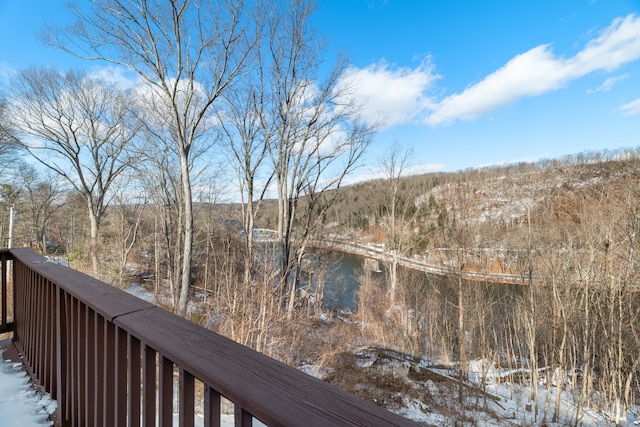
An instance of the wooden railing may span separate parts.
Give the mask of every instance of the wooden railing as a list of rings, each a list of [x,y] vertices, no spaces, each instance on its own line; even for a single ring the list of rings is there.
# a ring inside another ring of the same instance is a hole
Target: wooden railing
[[[81,273],[48,261],[29,249],[0,250],[2,301],[1,331],[13,331],[13,338],[27,368],[58,403],[58,416],[63,426],[171,426],[176,411],[180,426],[193,427],[196,413],[202,414],[204,426],[219,426],[221,421],[221,397],[233,403],[235,426],[251,426],[255,418],[269,426],[384,426],[417,425],[410,421],[223,337],[151,304]]]

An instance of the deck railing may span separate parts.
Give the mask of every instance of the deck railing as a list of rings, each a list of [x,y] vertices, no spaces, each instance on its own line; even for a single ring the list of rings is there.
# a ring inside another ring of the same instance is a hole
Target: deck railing
[[[221,397],[233,403],[235,426],[251,426],[255,418],[269,426],[384,426],[417,425],[408,420],[234,342],[151,304],[81,273],[52,262],[28,249],[0,250],[2,302],[0,331],[10,331],[27,368],[58,403],[58,416],[63,426],[171,426],[176,411],[180,426],[193,427],[196,413],[203,414],[204,426],[219,426],[221,421]]]

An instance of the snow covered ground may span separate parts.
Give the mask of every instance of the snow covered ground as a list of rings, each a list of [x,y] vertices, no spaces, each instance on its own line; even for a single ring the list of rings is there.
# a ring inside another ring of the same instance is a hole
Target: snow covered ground
[[[367,347],[353,353],[343,353],[321,368],[317,366],[306,366],[306,372],[340,386],[365,399],[383,403],[394,412],[428,426],[510,427],[530,426],[562,427],[566,426],[595,427],[631,426],[640,425],[637,415],[639,407],[635,407],[628,411],[626,419],[619,420],[617,424],[609,419],[601,412],[582,408],[577,425],[575,419],[577,408],[569,388],[546,387],[541,382],[538,391],[538,412],[536,416],[535,405],[531,398],[531,389],[525,385],[526,381],[508,382],[508,371],[501,369],[485,369],[486,387],[483,392],[482,381],[482,360],[470,361],[468,380],[464,382],[464,404],[459,403],[459,384],[454,367],[447,367],[414,358],[392,350],[373,347]],[[558,419],[553,423],[553,408],[556,396],[560,390]]]
[[[31,384],[29,377],[23,369],[21,361],[4,360],[4,353],[0,366],[0,427],[11,427],[52,426],[50,415],[56,411],[56,402],[47,395],[43,395],[37,392]],[[5,350],[0,350],[3,354]]]

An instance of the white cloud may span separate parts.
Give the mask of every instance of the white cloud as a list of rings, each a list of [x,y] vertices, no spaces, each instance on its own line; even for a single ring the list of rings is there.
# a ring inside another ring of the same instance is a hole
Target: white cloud
[[[559,88],[567,78],[566,70],[559,62],[554,60],[548,45],[542,45],[512,59],[503,67],[487,77],[482,81],[466,89],[462,93],[452,95],[441,101],[426,119],[426,123],[434,125],[459,119],[472,119],[495,109],[503,105],[508,104],[525,95],[538,95],[546,91]]]
[[[117,66],[110,65],[110,66],[103,67],[94,69],[88,72],[89,77],[98,79],[114,85],[124,90],[133,89],[141,84],[139,78],[126,68]]]
[[[421,123],[433,126],[458,120],[471,120],[505,105],[513,103],[524,97],[536,96],[565,87],[573,81],[595,71],[612,71],[627,63],[640,59],[640,17],[632,14],[614,20],[611,25],[589,41],[582,50],[572,57],[565,58],[555,55],[550,44],[540,45],[514,57],[501,68],[459,93],[448,96],[438,102],[429,93],[440,76],[435,73],[429,57],[415,68],[401,67],[382,61],[364,68],[351,67],[345,75],[342,87],[350,87],[362,106],[361,117],[369,123],[381,122],[388,127],[410,123]],[[625,75],[607,78],[603,84],[588,93],[608,91],[620,81],[629,77]],[[631,111],[627,105],[620,110]]]
[[[623,115],[632,115],[639,114],[640,112],[640,98],[635,100],[620,107],[619,110]]]
[[[381,8],[387,4],[388,2],[388,0],[369,0],[368,5],[369,8],[372,9],[377,9]]]
[[[14,68],[3,62],[0,62],[0,88],[2,88],[2,86],[8,87],[11,79],[16,73],[16,71]]]
[[[435,125],[461,119],[466,120],[473,119],[526,96],[535,96],[558,89],[577,79],[595,71],[611,71],[626,63],[640,59],[640,18],[634,14],[615,19],[611,25],[587,43],[584,49],[571,58],[564,58],[554,55],[549,45],[541,45],[515,57],[501,68],[484,79],[461,92],[447,97],[437,104],[431,113],[426,119],[424,123]]]
[[[371,124],[382,120],[385,126],[392,126],[412,122],[423,114],[434,107],[434,102],[425,94],[439,76],[435,74],[428,57],[418,67],[414,68],[395,66],[382,61],[362,69],[354,67],[349,68],[343,79],[343,84],[352,88],[357,100],[362,103],[361,117]]]
[[[613,86],[622,81],[626,79],[631,75],[628,74],[612,77],[607,78],[600,86],[594,89],[590,89],[586,92],[589,94],[603,92],[607,92],[611,90]]]

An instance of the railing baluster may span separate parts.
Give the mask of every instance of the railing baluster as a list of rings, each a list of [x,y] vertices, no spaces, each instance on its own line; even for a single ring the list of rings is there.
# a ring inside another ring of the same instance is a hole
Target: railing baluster
[[[43,327],[43,332],[44,338],[42,359],[43,357],[43,367],[42,384],[44,388],[50,390],[51,388],[51,377],[50,373],[51,369],[52,354],[51,349],[51,339],[53,335],[51,332],[51,325],[53,324],[51,314],[52,307],[51,300],[52,288],[51,284],[47,281],[44,287],[43,294],[43,316],[45,320]]]
[[[78,302],[76,298],[70,297],[70,314],[69,319],[70,339],[69,341],[70,345],[68,361],[70,361],[71,385],[71,407],[70,418],[72,421],[72,425],[78,425],[78,380],[78,371],[79,367],[78,360],[78,330],[77,326]]]
[[[8,325],[7,321],[8,311],[7,302],[8,298],[7,271],[7,255],[3,253],[0,258],[1,278],[1,303],[2,307],[1,310],[0,331],[4,332],[8,330]]]
[[[28,333],[28,315],[30,308],[30,302],[28,299],[28,282],[27,278],[20,277],[20,268],[14,268],[14,280],[20,280],[20,286],[14,286],[13,291],[15,298],[19,305],[19,309],[14,307],[14,317],[15,329],[14,336],[17,341],[23,354],[23,357],[28,358],[28,344],[21,337]]]
[[[49,285],[45,278],[41,285],[40,314],[41,320],[40,324],[41,344],[41,349],[39,353],[40,364],[40,375],[37,377],[41,379],[42,385],[46,387],[48,374],[48,366],[49,361],[48,354],[47,338],[48,334],[48,325],[50,324],[50,320],[48,316],[48,303]]]
[[[24,289],[17,289],[15,285],[17,273],[18,273],[15,268],[13,272],[14,276],[14,282],[11,287],[13,296],[13,301],[8,301],[8,293],[6,296],[7,300],[5,305],[7,312],[7,316],[5,328],[8,330],[12,328],[9,321],[9,304],[13,303],[12,310],[13,308],[12,322],[13,324],[14,338],[17,338],[19,322],[16,321],[17,317],[24,312],[24,299],[21,291]],[[5,263],[2,267],[2,280],[4,280],[7,288],[7,293],[9,292],[9,286],[8,279],[9,275],[8,268],[8,260],[4,259]]]
[[[19,273],[19,269],[14,269],[13,273],[14,277],[13,278],[16,282],[20,279],[20,286],[13,285],[13,295],[14,305],[13,309],[14,337],[16,343],[20,343],[20,337],[25,327],[24,317],[28,308],[26,305],[24,291],[25,293],[25,281],[17,277]],[[8,270],[8,264],[3,268]],[[21,351],[23,351],[22,347]]]
[[[28,368],[33,368],[33,347],[34,333],[35,331],[33,318],[37,309],[37,305],[33,293],[33,277],[36,273],[29,272],[24,283],[22,292],[25,298],[26,304],[28,308],[26,313],[23,314],[24,326],[21,328],[23,333],[18,337],[22,345],[27,361]]]
[[[61,342],[63,346],[60,352],[62,369],[64,376],[62,376],[64,383],[64,394],[62,394],[63,404],[62,411],[64,420],[71,421],[71,415],[70,409],[71,401],[71,370],[72,370],[70,362],[71,358],[70,352],[71,344],[71,328],[70,324],[71,320],[70,315],[70,296],[62,290],[60,294],[62,307],[61,308],[62,331],[60,332],[63,336]]]
[[[235,427],[252,427],[253,422],[253,418],[251,414],[245,410],[238,404],[234,404],[234,409]]]
[[[30,332],[30,321],[29,316],[32,309],[32,302],[29,298],[30,294],[30,283],[25,273],[24,281],[20,287],[20,289],[14,286],[14,291],[20,294],[23,298],[24,310],[19,315],[21,323],[16,323],[19,325],[18,336],[17,335],[18,340],[22,345],[24,355],[28,358],[30,354],[29,349],[29,343],[27,340],[27,336]],[[24,334],[25,340],[20,339]]]
[[[172,427],[173,407],[173,363],[167,358],[160,354],[159,361],[159,407],[160,427]]]
[[[115,376],[115,359],[116,355],[115,350],[115,325],[105,319],[104,326],[104,343],[103,350],[104,366],[103,370],[104,380],[103,384],[104,388],[103,403],[104,401],[103,412],[103,426],[108,427],[115,426],[114,418]]]
[[[194,427],[194,408],[195,404],[194,395],[194,379],[193,375],[186,371],[181,367],[179,371],[179,406],[180,404],[179,413],[179,423],[180,427]]]
[[[78,406],[77,417],[79,424],[83,424],[86,417],[86,413],[87,409],[86,404],[87,377],[86,373],[87,365],[87,355],[86,324],[87,308],[85,304],[79,301],[78,300],[77,337],[77,358]]]
[[[221,397],[219,392],[215,391],[211,386],[204,384],[204,427],[220,427],[221,421],[220,405]]]
[[[156,427],[156,370],[157,366],[156,361],[156,351],[146,345],[144,345],[143,354],[143,422],[145,427]]]
[[[116,326],[116,345],[115,352],[116,372],[115,397],[114,395],[115,405],[115,411],[114,415],[117,427],[126,426],[127,408],[127,332]]]
[[[86,379],[86,386],[84,395],[85,407],[85,413],[84,422],[86,426],[94,425],[95,421],[96,393],[96,377],[95,372],[96,356],[95,339],[96,341],[95,326],[95,319],[96,315],[95,310],[87,309],[85,320],[84,349],[85,353],[85,364],[84,375]]]
[[[94,352],[95,356],[94,373],[95,382],[93,391],[94,399],[94,417],[91,425],[100,426],[104,425],[104,407],[103,403],[105,399],[105,326],[105,318],[96,312],[94,319],[94,323],[92,327],[94,332]]]
[[[128,335],[128,406],[128,423],[129,427],[139,427],[141,414],[140,405],[141,391],[140,387],[141,375],[141,348],[140,341],[132,335]]]
[[[65,354],[66,371],[67,373],[66,406],[65,410],[67,419],[73,423],[74,417],[74,407],[73,398],[75,378],[74,355],[74,329],[73,298],[70,294],[65,294],[65,311],[67,334]]]
[[[30,299],[32,303],[32,311],[30,317],[30,336],[26,337],[26,340],[29,344],[29,353],[30,367],[35,374],[35,375],[39,375],[38,368],[38,345],[40,333],[39,332],[39,321],[40,317],[39,315],[40,309],[38,288],[39,278],[35,273],[31,273],[29,288],[30,290]]]
[[[35,294],[36,303],[38,308],[35,313],[36,342],[34,349],[34,356],[35,360],[34,373],[37,378],[42,378],[44,370],[44,361],[45,359],[43,354],[45,334],[44,298],[45,289],[44,278],[40,276],[36,276],[34,281],[36,293]]]
[[[58,403],[58,413],[63,422],[69,420],[67,411],[68,397],[68,367],[66,363],[68,359],[67,354],[67,342],[68,338],[67,329],[67,319],[66,298],[65,293],[62,289],[58,289],[56,293],[56,358],[58,362],[56,366],[56,375],[58,379],[57,384],[57,390],[56,394],[58,398],[63,401]]]

